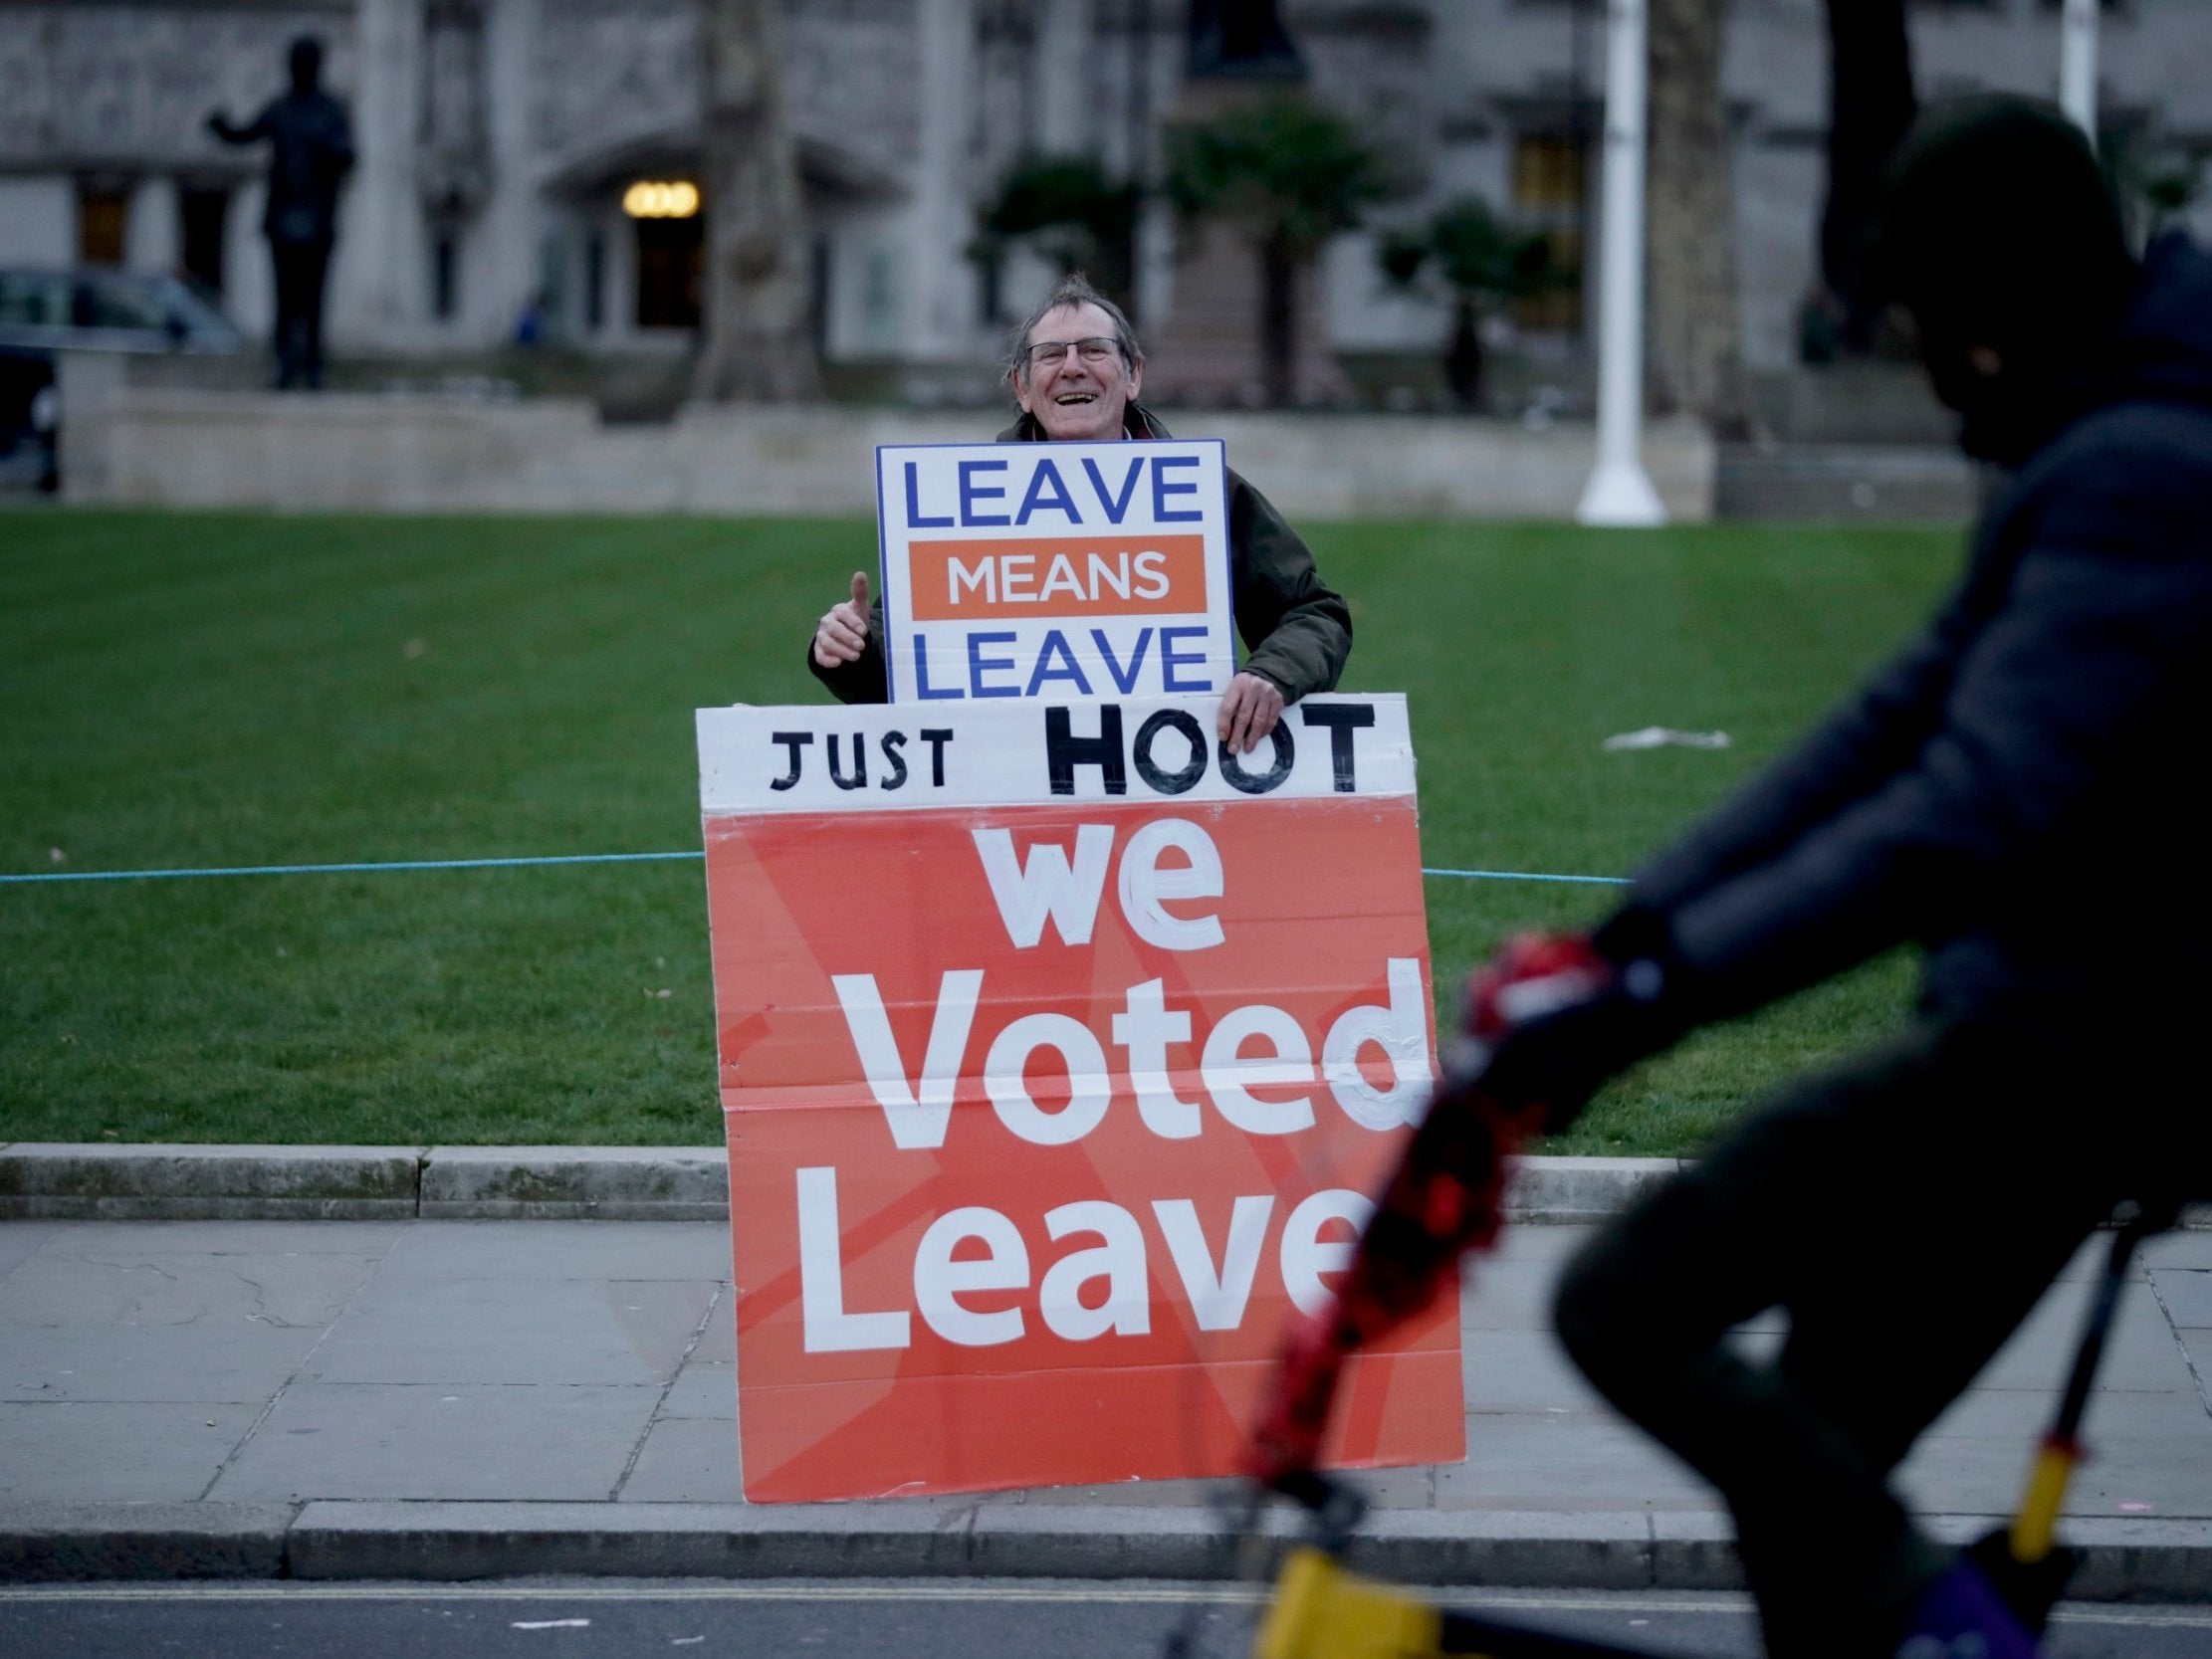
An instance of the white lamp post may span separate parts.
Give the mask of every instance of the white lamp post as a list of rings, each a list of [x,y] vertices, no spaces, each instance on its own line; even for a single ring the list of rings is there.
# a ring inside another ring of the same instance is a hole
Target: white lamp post
[[[1641,461],[1647,69],[1646,0],[1609,0],[1600,270],[1600,340],[1597,463],[1577,509],[1578,522],[1594,525],[1653,525],[1664,522],[1665,513]]]
[[[2099,20],[2099,0],[2064,0],[2062,15],[2060,102],[2063,111],[2087,133],[2094,147],[2097,136],[2097,63]]]

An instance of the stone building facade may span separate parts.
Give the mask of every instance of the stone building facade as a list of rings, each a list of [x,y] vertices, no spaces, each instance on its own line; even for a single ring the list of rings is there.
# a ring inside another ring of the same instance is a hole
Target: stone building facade
[[[590,352],[681,352],[687,345],[698,221],[668,213],[683,197],[633,188],[697,179],[694,0],[0,0],[0,265],[104,262],[196,273],[249,329],[266,329],[272,301],[260,225],[259,156],[221,147],[202,127],[212,106],[244,119],[280,89],[286,43],[310,33],[327,45],[327,82],[351,108],[359,160],[346,188],[331,303],[331,332],[339,351],[474,352],[512,338],[522,320]],[[1163,123],[1192,108],[1190,0],[785,0],[786,87],[812,228],[819,342],[828,359],[927,370],[982,361],[1048,273],[1020,260],[993,275],[972,256],[976,205],[1022,154],[1090,153],[1117,175],[1157,168]],[[1599,130],[1603,0],[1280,0],[1310,90],[1359,121],[1396,158],[1410,193],[1378,216],[1412,218],[1464,193],[1553,232],[1561,249],[1595,248],[1595,167],[1582,164]],[[1736,249],[1745,352],[1755,367],[1792,359],[1797,308],[1812,282],[1827,93],[1822,0],[1732,0],[1724,74],[1735,135]],[[2100,89],[2109,127],[2172,158],[2212,152],[2212,7],[2203,0],[2105,0]],[[1910,23],[1922,96],[1978,87],[2055,93],[2059,56],[2057,0],[1914,0]],[[1440,336],[1438,307],[1386,290],[1365,232],[1333,247],[1307,304],[1319,338],[1338,354],[1420,352]],[[1135,297],[1149,330],[1196,312],[1211,278],[1165,211],[1151,211],[1140,232]],[[1518,319],[1531,350],[1578,351],[1582,317],[1571,292]]]

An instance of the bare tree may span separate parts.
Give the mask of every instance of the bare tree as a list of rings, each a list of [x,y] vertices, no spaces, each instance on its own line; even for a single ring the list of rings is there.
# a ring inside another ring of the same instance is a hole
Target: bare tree
[[[1649,15],[1649,348],[1652,396],[1657,409],[1697,414],[1721,436],[1741,436],[1749,427],[1749,407],[1741,365],[1734,253],[1734,200],[1729,121],[1720,86],[1726,0],[1651,0]]]
[[[702,142],[707,221],[702,296],[706,334],[694,378],[694,394],[706,401],[800,401],[820,395],[820,377],[811,339],[806,229],[793,139],[783,100],[781,0],[698,0]]]
[[[1846,348],[1863,351],[1871,344],[1878,318],[1864,295],[1864,244],[1887,159],[1917,112],[1904,0],[1827,0],[1831,79],[1828,189],[1819,233],[1825,300]]]

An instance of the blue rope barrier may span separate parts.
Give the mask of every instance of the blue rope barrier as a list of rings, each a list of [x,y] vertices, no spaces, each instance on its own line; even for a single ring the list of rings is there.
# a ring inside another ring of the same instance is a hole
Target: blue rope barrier
[[[0,874],[0,886],[81,882],[304,875],[659,862],[703,859],[704,853],[695,851],[527,856],[494,858],[112,871]],[[1626,878],[1587,875],[1424,868],[1422,875],[1434,878],[1540,882],[1598,885],[1626,885]]]
[[[100,881],[196,879],[201,878],[472,869],[698,860],[705,855],[700,851],[530,856],[519,857],[183,869],[0,874],[0,884],[22,884]]]
[[[1596,885],[1629,885],[1629,878],[1589,875],[1426,868],[1421,872],[1425,877]]]

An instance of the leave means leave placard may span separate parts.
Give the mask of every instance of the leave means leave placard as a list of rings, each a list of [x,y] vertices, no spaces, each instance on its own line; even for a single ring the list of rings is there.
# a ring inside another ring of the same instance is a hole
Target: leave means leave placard
[[[1174,695],[1225,690],[1234,666],[1223,447],[1213,440],[883,447],[877,453],[886,654],[891,702],[934,704],[1043,698]]]

